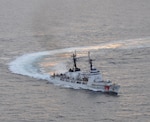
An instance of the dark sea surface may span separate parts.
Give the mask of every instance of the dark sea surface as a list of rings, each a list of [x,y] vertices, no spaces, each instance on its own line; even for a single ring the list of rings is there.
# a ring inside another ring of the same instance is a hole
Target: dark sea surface
[[[150,13],[150,0],[0,0],[0,121],[5,122],[149,122],[150,120]],[[110,95],[82,89],[67,88],[54,83],[48,83],[48,75],[53,72],[62,72],[71,66],[71,61],[70,56],[75,49],[79,57],[82,57],[78,65],[85,70],[88,70],[87,55],[87,51],[91,51],[91,57],[95,59],[94,64],[97,68],[101,70],[104,79],[109,79],[117,83],[121,86],[118,96]]]

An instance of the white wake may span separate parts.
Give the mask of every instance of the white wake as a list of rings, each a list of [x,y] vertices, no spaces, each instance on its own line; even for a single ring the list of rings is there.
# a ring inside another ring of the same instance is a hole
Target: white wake
[[[45,56],[51,56],[62,53],[74,52],[75,50],[80,51],[98,50],[99,49],[113,49],[117,48],[122,49],[137,48],[150,47],[150,39],[148,38],[144,38],[146,39],[133,39],[122,41],[112,41],[109,43],[103,43],[99,45],[93,46],[77,47],[61,49],[49,51],[42,52],[38,52],[29,54],[23,55],[17,58],[13,61],[9,63],[9,68],[12,73],[14,73],[31,77],[39,79],[47,80],[51,82],[53,82],[50,77],[50,75],[42,72],[34,65],[36,61]]]

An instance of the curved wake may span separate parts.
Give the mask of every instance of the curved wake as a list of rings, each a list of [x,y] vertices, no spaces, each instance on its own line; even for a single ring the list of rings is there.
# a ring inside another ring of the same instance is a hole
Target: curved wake
[[[114,41],[109,43],[105,43],[95,46],[93,46],[77,47],[61,49],[49,51],[33,53],[24,55],[20,57],[19,57],[15,60],[10,63],[9,66],[10,71],[14,73],[29,76],[34,78],[41,79],[51,81],[50,79],[50,75],[42,72],[35,66],[35,63],[41,58],[45,56],[50,56],[62,53],[69,52],[73,52],[74,50],[83,51],[95,50],[102,49],[122,49],[137,48],[150,47],[150,43],[149,38],[146,38],[142,39],[133,39],[122,41]]]

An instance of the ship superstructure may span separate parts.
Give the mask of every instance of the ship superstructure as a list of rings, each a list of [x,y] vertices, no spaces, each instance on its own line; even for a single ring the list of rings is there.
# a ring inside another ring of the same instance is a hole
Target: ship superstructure
[[[99,91],[109,93],[111,93],[118,94],[118,93],[120,86],[117,84],[110,82],[112,81],[107,80],[107,81],[102,79],[102,75],[100,71],[93,67],[93,59],[90,58],[90,53],[88,53],[88,59],[90,66],[90,71],[88,72],[82,72],[80,68],[77,67],[77,61],[76,52],[72,55],[73,63],[73,68],[70,68],[67,72],[59,74],[55,74],[55,72],[52,76],[52,80],[56,81],[54,82],[59,82],[64,84],[65,85],[75,88],[90,89],[88,90]]]

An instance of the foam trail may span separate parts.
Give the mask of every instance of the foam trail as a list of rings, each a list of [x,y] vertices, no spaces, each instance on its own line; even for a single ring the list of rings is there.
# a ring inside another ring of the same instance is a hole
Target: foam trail
[[[78,50],[82,48],[68,48],[66,49],[62,49],[50,51],[40,52],[28,54],[24,55],[19,57],[13,61],[9,63],[9,67],[10,71],[14,73],[23,75],[39,79],[47,80],[50,81],[50,77],[49,74],[44,74],[38,70],[36,66],[34,66],[34,64],[36,61],[44,56],[49,55],[54,55],[59,53],[70,52],[74,51],[74,50],[78,49]]]
[[[37,68],[33,65],[34,63],[35,62],[40,58],[43,56],[50,54],[47,52],[39,52],[37,53],[27,54],[17,58],[16,60],[12,61],[9,65],[10,72],[11,70],[14,73],[28,76],[33,77],[39,79],[47,79],[47,80],[49,79],[47,75],[45,74],[41,74]]]
[[[28,76],[33,77],[38,79],[42,79],[50,81],[50,77],[49,74],[45,74],[39,71],[35,65],[34,67],[34,65],[36,61],[44,56],[50,55],[49,56],[61,53],[70,52],[72,52],[76,50],[81,51],[97,50],[100,49],[113,49],[117,48],[122,49],[128,49],[146,47],[150,47],[150,38],[145,38],[143,39],[133,39],[122,41],[112,41],[108,43],[104,43],[99,45],[93,46],[77,47],[61,49],[50,51],[40,52],[28,54],[22,56],[17,58],[16,60],[12,61],[9,65],[9,69],[14,73]]]

